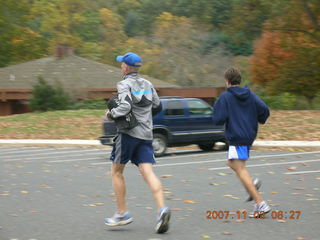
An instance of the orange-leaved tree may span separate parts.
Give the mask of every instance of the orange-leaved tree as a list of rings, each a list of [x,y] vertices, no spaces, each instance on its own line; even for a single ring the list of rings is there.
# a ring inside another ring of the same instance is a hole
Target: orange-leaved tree
[[[319,92],[320,86],[320,76],[319,72],[320,66],[320,23],[318,15],[320,8],[314,1],[300,0],[292,0],[292,4],[288,8],[285,14],[278,16],[278,18],[271,20],[264,26],[264,32],[261,38],[256,42],[254,54],[251,59],[251,80],[265,87],[269,93],[274,94],[287,92],[306,97],[311,108],[313,100]]]

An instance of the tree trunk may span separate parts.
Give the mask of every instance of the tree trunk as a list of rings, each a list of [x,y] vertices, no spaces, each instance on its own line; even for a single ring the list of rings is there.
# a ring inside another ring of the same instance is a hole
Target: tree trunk
[[[306,96],[307,101],[308,103],[308,107],[309,109],[313,109],[313,103],[314,97]]]

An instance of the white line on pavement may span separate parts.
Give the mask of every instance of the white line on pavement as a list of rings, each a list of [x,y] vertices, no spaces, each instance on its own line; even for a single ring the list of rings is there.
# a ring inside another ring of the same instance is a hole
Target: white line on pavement
[[[0,150],[1,157],[2,156],[13,154],[28,153],[45,151],[49,150],[52,151],[57,149],[53,148],[40,148],[42,149],[37,148],[33,148],[31,149],[27,148],[28,150],[24,150],[18,149],[14,150],[2,151]],[[26,149],[26,148],[22,148],[22,149]]]
[[[49,163],[57,163],[72,162],[82,161],[97,160],[102,160],[106,161],[108,159],[104,158],[82,158],[84,159],[79,158],[81,159],[76,159],[62,160],[58,160],[46,161]],[[107,162],[110,163],[112,162]]]
[[[320,170],[316,170],[312,171],[306,171],[292,172],[291,172],[282,173],[288,175],[300,174],[315,173],[319,173],[320,171]]]
[[[320,159],[315,159],[313,160],[307,160],[293,161],[277,163],[272,163],[258,164],[250,165],[246,165],[247,168],[252,167],[259,167],[268,166],[283,165],[296,163],[313,162],[320,162]],[[209,168],[208,170],[212,171],[217,170],[225,169],[229,169],[229,167],[220,167],[216,168]]]
[[[78,153],[77,155],[88,152],[94,152],[98,153],[98,150],[96,149],[90,149],[88,150],[83,150],[65,151],[59,151],[57,150],[53,152],[51,150],[50,153],[46,152],[42,153],[32,154],[26,157],[26,155],[24,155],[22,159],[22,157],[16,158],[18,157],[8,158],[6,156],[5,162],[17,161],[26,160],[32,160],[43,159],[43,157],[33,157],[36,156],[40,156],[44,155],[45,156],[50,156],[44,158],[57,158],[60,156],[51,156],[53,155],[57,155],[62,154],[67,155],[71,153]],[[102,153],[108,153],[104,151],[103,151]]]
[[[162,166],[167,166],[182,165],[186,165],[202,163],[206,163],[223,162],[223,161],[227,162],[226,158],[222,159],[208,160],[201,161],[183,162],[179,163],[159,164],[154,165],[155,167]],[[266,155],[260,155],[251,157],[250,159],[265,158],[276,157],[289,156],[300,155],[304,155],[311,154],[320,153],[320,151],[316,151],[314,152],[305,152],[280,154]],[[209,154],[202,153],[204,154],[195,154],[183,156],[167,157],[165,157],[159,158],[159,161],[163,160],[179,158],[183,158],[187,157],[188,158],[193,157],[211,155],[211,156],[214,154],[207,153]],[[101,165],[106,164],[105,162],[103,163],[90,163],[93,165]]]

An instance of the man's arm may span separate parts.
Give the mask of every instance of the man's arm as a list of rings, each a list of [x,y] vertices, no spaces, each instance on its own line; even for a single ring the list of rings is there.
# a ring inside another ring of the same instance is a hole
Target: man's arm
[[[152,98],[152,116],[154,116],[160,112],[161,112],[162,108],[162,105],[155,89],[152,86],[152,95],[153,93]]]
[[[116,118],[127,115],[130,111],[132,107],[132,100],[131,96],[130,87],[122,81],[118,83],[117,88],[119,102],[119,106],[115,108],[113,108],[110,112],[110,114],[112,118]]]
[[[255,95],[256,103],[257,107],[258,121],[260,124],[264,124],[268,118],[270,114],[268,107],[260,98]]]
[[[224,98],[222,97],[220,97],[217,101],[214,106],[213,113],[213,117],[212,117],[214,124],[218,125],[222,125],[225,124],[228,118],[227,115],[227,106]]]

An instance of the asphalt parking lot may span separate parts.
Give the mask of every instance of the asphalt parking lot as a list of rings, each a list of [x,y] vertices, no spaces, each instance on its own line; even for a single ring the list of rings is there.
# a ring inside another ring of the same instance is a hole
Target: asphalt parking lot
[[[103,219],[114,214],[115,206],[111,181],[109,155],[111,149],[49,148],[25,148],[1,147],[0,152],[0,204],[1,208],[0,227],[0,240],[7,240],[97,240],[104,239],[163,240],[230,239],[282,239],[298,239],[313,240],[320,239],[320,152],[272,151],[252,151],[247,166],[252,175],[260,178],[263,182],[261,193],[272,207],[272,212],[263,219],[250,219],[246,214],[252,211],[252,203],[243,202],[247,196],[238,179],[226,165],[226,152],[222,151],[206,152],[190,150],[172,150],[165,156],[157,159],[155,171],[164,185],[167,205],[172,208],[172,218],[171,227],[168,233],[160,235],[154,233],[156,214],[151,194],[135,166],[129,164],[125,171],[125,176],[127,183],[127,205],[134,218],[134,222],[127,226],[111,228],[104,225]]]

